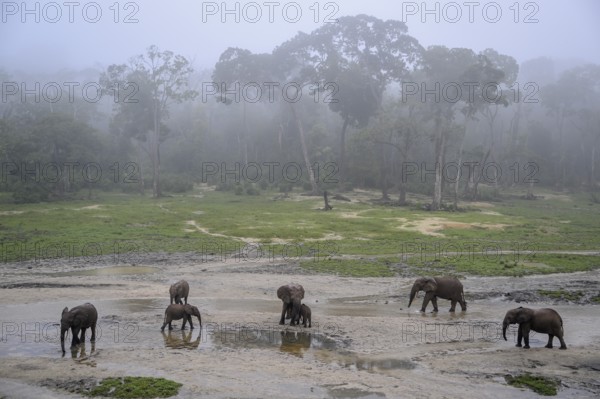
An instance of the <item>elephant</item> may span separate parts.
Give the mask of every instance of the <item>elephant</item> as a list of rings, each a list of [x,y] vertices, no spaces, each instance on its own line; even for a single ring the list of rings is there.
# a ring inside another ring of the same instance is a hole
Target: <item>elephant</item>
[[[463,285],[456,277],[422,277],[415,281],[411,290],[408,307],[410,307],[417,293],[422,290],[426,292],[423,302],[422,307],[420,311],[424,313],[430,299],[434,307],[433,312],[438,312],[437,298],[447,299],[451,301],[451,305],[450,312],[454,312],[457,301],[461,306],[462,311],[466,311],[467,307],[467,304],[464,298]]]
[[[285,322],[286,311],[291,316],[290,325],[299,324],[301,301],[304,297],[304,288],[298,284],[287,284],[289,285],[284,285],[278,288],[277,293],[277,297],[282,300],[283,303],[281,316],[279,324],[284,326]]]
[[[169,331],[173,329],[171,323],[174,320],[178,320],[183,318],[183,321],[181,329],[185,329],[186,322],[189,322],[190,326],[190,329],[194,329],[192,321],[192,316],[196,316],[198,318],[200,329],[202,326],[201,316],[197,307],[189,304],[170,304],[165,311],[164,322],[161,328],[163,332],[165,327],[168,323],[169,327]]]
[[[311,310],[307,305],[303,304],[302,303],[300,310],[300,321],[303,325],[303,327],[307,327],[307,320],[309,329],[311,326]]]
[[[530,330],[540,333],[549,335],[548,342],[545,347],[552,348],[553,338],[557,336],[561,344],[560,349],[565,350],[567,347],[564,341],[563,336],[564,332],[562,319],[558,313],[554,310],[549,308],[537,309],[538,310],[521,307],[507,311],[503,322],[503,336],[506,341],[506,331],[509,324],[519,324],[517,342],[516,346],[521,347],[522,338],[525,342],[524,349],[529,349],[529,334]]]
[[[71,348],[75,347],[79,344],[85,341],[85,332],[87,328],[91,328],[92,333],[90,342],[95,342],[96,327],[98,316],[96,308],[90,303],[85,303],[85,304],[74,307],[69,311],[68,307],[65,307],[62,312],[61,319],[61,347],[63,355],[65,354],[64,342],[65,334],[71,328],[72,336],[72,341]],[[77,336],[81,330],[80,338]]]
[[[189,292],[189,285],[186,280],[181,280],[171,285],[169,290],[170,294],[170,303],[183,304],[182,297],[185,301],[186,305]]]

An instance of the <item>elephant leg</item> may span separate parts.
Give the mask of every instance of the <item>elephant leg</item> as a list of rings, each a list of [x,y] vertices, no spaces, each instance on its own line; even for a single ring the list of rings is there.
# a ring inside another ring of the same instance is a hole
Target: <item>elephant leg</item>
[[[544,347],[549,348],[553,348],[553,341],[554,335],[550,334],[549,333],[549,337],[547,345]]]
[[[188,304],[188,297],[186,296],[184,297],[185,301],[185,304]]]
[[[194,328],[191,315],[188,315],[187,318],[190,325],[190,330],[193,330]]]
[[[460,301],[459,299],[459,303],[461,307],[462,312],[467,310],[467,306],[466,301],[465,301],[461,299]]]
[[[522,341],[523,335],[522,331],[522,327],[519,323],[517,339],[517,342],[516,346],[518,347],[522,347]]]
[[[455,312],[455,309],[457,301],[454,299],[452,299],[451,302],[451,307],[449,311],[451,312]]]
[[[81,330],[80,337],[80,342],[85,342],[85,334],[86,328],[82,328]]]
[[[525,344],[523,348],[528,349],[530,348],[529,343],[529,336],[530,328],[528,325],[523,327],[523,337]]]
[[[91,334],[90,342],[95,342],[96,336],[95,338],[96,330],[96,325],[95,323],[91,325]]]
[[[428,291],[424,297],[424,298],[421,310],[419,311],[424,312],[425,312],[427,306],[430,300],[434,297],[433,293],[429,292]]]
[[[188,319],[187,315],[184,315],[183,320],[182,318],[182,323],[181,330],[184,330],[185,328],[186,322],[187,324]]]
[[[287,305],[284,301],[282,308],[282,311],[280,320],[279,324],[282,325],[286,324],[285,323],[285,318],[287,309]]]
[[[560,349],[562,350],[566,350],[567,348],[567,347],[562,336],[563,335],[557,335],[557,337],[558,337],[561,344]]]
[[[438,312],[437,297],[434,295],[431,299],[432,304],[434,309],[433,308],[433,312]]]
[[[80,328],[78,327],[72,327],[72,343],[71,347],[73,348],[74,347],[80,343],[79,336],[78,338]]]

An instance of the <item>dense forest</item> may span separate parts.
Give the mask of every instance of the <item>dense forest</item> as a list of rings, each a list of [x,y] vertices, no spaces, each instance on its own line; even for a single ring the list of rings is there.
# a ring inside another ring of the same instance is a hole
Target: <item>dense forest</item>
[[[302,32],[273,49],[271,53],[257,54],[241,48],[226,48],[212,70],[195,70],[191,61],[178,54],[151,46],[121,63],[103,69],[65,70],[51,76],[34,76],[0,70],[3,97],[0,106],[0,190],[8,202],[35,202],[94,195],[103,189],[156,196],[185,192],[202,183],[242,195],[256,195],[269,189],[286,193],[294,188],[320,196],[323,191],[343,192],[357,188],[381,190],[383,201],[401,205],[408,203],[407,194],[414,193],[431,197],[429,209],[456,209],[459,200],[498,199],[509,189],[518,187],[527,198],[534,199],[537,187],[589,192],[592,201],[597,202],[600,141],[600,65],[539,58],[519,63],[509,54],[500,54],[492,48],[477,52],[467,48],[425,47],[409,35],[405,23],[362,15],[340,18],[337,24],[328,24],[308,34]]]

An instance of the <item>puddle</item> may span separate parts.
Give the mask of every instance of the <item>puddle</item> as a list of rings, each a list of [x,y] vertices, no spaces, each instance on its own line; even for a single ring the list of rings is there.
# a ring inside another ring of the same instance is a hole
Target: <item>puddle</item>
[[[115,266],[109,267],[66,272],[48,273],[44,275],[55,277],[72,276],[100,276],[123,275],[139,275],[156,273],[161,272],[160,268],[148,266]]]
[[[378,392],[369,392],[361,389],[355,388],[329,388],[328,393],[329,397],[334,399],[338,398],[359,399],[375,399],[386,398],[385,394]]]

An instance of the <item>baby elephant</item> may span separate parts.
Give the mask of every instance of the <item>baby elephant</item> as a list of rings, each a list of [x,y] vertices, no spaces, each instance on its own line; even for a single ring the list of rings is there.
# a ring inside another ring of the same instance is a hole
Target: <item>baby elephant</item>
[[[549,335],[549,339],[546,348],[553,348],[552,344],[554,336],[558,337],[561,344],[560,349],[568,349],[563,338],[563,322],[561,317],[555,310],[547,308],[534,310],[534,309],[520,307],[508,311],[505,316],[503,323],[503,336],[506,341],[506,330],[509,324],[519,324],[517,342],[516,346],[521,347],[522,338],[525,342],[524,348],[530,348],[529,343],[529,334],[530,330],[540,333]]]
[[[194,329],[192,321],[192,316],[196,316],[199,322],[200,328],[202,327],[201,320],[201,316],[199,311],[197,307],[189,304],[184,305],[180,304],[172,304],[167,307],[165,311],[164,322],[161,328],[163,332],[165,327],[168,323],[169,327],[169,331],[173,329],[171,323],[174,320],[178,320],[183,318],[183,321],[181,329],[185,329],[186,322],[189,322],[190,326],[190,329]]]
[[[90,303],[85,303],[85,304],[73,307],[70,311],[67,307],[64,308],[61,315],[61,334],[60,338],[63,355],[65,354],[64,341],[65,335],[71,328],[72,336],[72,341],[71,348],[75,347],[79,344],[85,342],[85,332],[87,328],[91,328],[91,337],[90,342],[95,342],[96,324],[97,324],[98,314],[96,308]]]
[[[186,280],[181,280],[171,285],[169,290],[170,294],[170,303],[183,304],[182,297],[185,301],[186,305],[189,292],[189,285]]]
[[[311,326],[311,310],[307,305],[303,304],[302,303],[300,310],[300,321],[303,325],[303,327],[307,327],[307,320],[309,329]]]

